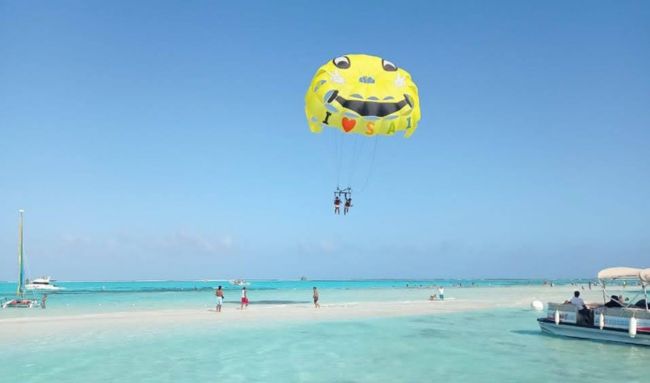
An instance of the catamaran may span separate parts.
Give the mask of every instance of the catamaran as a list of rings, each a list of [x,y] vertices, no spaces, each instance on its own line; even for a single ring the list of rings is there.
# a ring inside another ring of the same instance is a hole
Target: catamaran
[[[650,269],[642,269],[626,267],[614,267],[602,270],[598,274],[598,278],[602,287],[603,304],[587,304],[582,308],[570,303],[549,303],[546,317],[537,319],[543,333],[561,336],[576,338],[650,346],[650,309],[648,305],[647,287],[650,283]],[[625,290],[634,295],[630,300],[622,299],[620,295],[608,295],[607,284],[616,281],[630,287]]]
[[[2,304],[2,308],[28,308],[39,307],[39,303],[37,299],[34,299],[25,297],[24,271],[23,258],[24,253],[23,244],[23,222],[24,210],[20,209],[19,212],[19,235],[18,256],[19,276],[17,284],[16,298],[5,300]]]

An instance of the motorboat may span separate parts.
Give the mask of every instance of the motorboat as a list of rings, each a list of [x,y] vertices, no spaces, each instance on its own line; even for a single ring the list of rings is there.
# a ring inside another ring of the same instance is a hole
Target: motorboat
[[[627,267],[615,267],[602,270],[598,273],[598,279],[602,288],[603,304],[595,303],[586,304],[582,308],[570,303],[548,303],[546,316],[537,320],[543,333],[567,337],[639,345],[650,346],[650,310],[648,306],[647,286],[650,282],[650,269],[643,269]],[[617,295],[608,295],[607,284],[616,281],[626,286],[640,285],[641,289],[628,291],[635,295],[628,300],[619,299]]]
[[[62,289],[62,288],[53,284],[53,280],[49,276],[45,276],[31,280],[26,280],[25,289],[29,290],[57,291]]]
[[[232,285],[239,286],[249,286],[250,284],[251,283],[244,281],[246,280],[241,279],[237,279],[235,280],[231,280],[228,282]]]
[[[16,297],[11,299],[3,299],[1,308],[27,308],[40,307],[41,303],[36,299],[29,298],[25,297],[24,261],[23,229],[24,217],[24,210],[20,209],[19,212],[19,234],[18,257],[18,267],[19,271],[16,294]]]

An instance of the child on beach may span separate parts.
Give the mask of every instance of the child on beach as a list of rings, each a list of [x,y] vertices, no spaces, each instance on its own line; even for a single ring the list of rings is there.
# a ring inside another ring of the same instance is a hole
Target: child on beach
[[[242,290],[241,303],[240,310],[244,310],[243,309],[248,307],[249,299],[248,301],[246,287],[243,287]]]
[[[222,286],[218,286],[218,289],[217,289],[215,294],[217,298],[217,303],[216,310],[217,312],[221,312],[221,310],[223,303],[224,296],[222,288]]]

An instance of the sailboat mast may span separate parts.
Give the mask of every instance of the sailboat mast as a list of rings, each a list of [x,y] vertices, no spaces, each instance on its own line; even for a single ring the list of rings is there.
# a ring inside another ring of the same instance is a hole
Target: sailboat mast
[[[17,285],[17,295],[22,298],[24,291],[24,285],[23,287],[24,279],[23,252],[23,218],[24,210],[20,209],[19,212],[20,217],[19,224],[19,234],[18,255],[19,273],[19,277]]]

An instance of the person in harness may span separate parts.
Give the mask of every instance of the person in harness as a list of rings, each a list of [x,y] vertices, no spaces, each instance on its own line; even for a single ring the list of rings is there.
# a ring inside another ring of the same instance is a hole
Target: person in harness
[[[336,214],[340,214],[340,208],[341,200],[338,194],[335,194],[334,205],[334,213]]]
[[[352,206],[352,201],[351,197],[348,197],[346,193],[344,208],[344,215],[347,215],[351,206]]]

